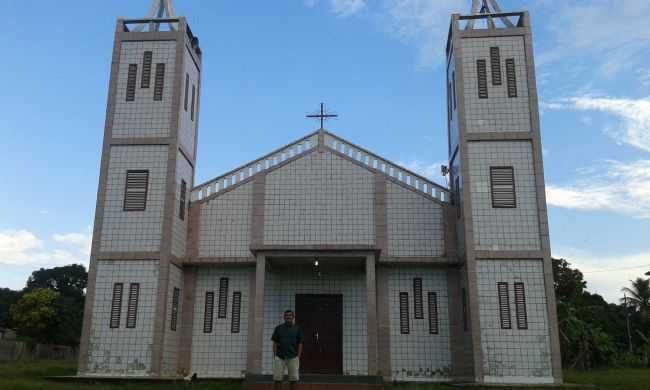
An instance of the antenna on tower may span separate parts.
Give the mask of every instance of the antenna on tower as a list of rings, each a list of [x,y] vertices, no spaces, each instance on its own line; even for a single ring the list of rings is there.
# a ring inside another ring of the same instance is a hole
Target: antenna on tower
[[[496,28],[495,27],[494,21],[490,14],[498,14],[502,13],[502,11],[496,0],[472,0],[472,4],[471,15],[488,14],[487,18],[488,28],[492,29]],[[507,28],[515,27],[513,23],[505,16],[498,16],[503,23]],[[474,19],[468,21],[466,29],[470,30],[473,29],[474,23]]]
[[[152,19],[175,18],[176,16],[174,9],[172,0],[153,0],[146,19]],[[149,31],[159,31],[160,23],[149,23]],[[143,23],[134,28],[133,31],[140,32],[144,31],[145,24]],[[173,23],[169,23],[169,27],[172,31],[177,29]]]

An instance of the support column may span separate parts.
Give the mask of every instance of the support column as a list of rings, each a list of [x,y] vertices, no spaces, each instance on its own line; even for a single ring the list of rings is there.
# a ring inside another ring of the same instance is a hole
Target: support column
[[[263,350],[264,342],[263,338],[264,332],[264,288],[266,269],[266,259],[264,255],[257,254],[254,282],[254,299],[252,303],[253,307],[253,315],[251,319],[251,326],[249,329],[250,338],[248,344],[248,372],[251,374],[262,374],[262,368]]]
[[[368,371],[368,375],[378,375],[377,346],[377,336],[378,332],[377,321],[377,292],[376,285],[375,254],[366,256],[366,276],[367,298],[367,317]]]

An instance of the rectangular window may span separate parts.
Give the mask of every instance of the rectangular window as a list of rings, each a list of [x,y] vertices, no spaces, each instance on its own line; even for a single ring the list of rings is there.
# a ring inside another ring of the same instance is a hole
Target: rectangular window
[[[155,75],[154,93],[153,100],[156,101],[162,101],[164,84],[165,70],[165,64],[163,63],[156,64]]]
[[[189,83],[190,79],[189,78],[189,74],[186,73],[185,85],[184,100],[184,109],[187,113],[188,108],[189,92]]]
[[[501,329],[511,329],[511,314],[509,302],[509,297],[508,284],[504,282],[498,282],[497,285],[498,295],[499,309]]]
[[[514,285],[515,301],[516,317],[517,325],[518,329],[528,329],[527,317],[526,302],[524,283],[520,282],[515,282]]]
[[[214,300],[214,292],[210,291],[206,292],[205,299],[204,314],[204,318],[203,333],[212,333],[213,318]]]
[[[492,74],[492,84],[496,86],[498,85],[502,85],[502,76],[500,64],[501,64],[500,59],[500,54],[499,47],[491,47],[490,50],[491,76]]]
[[[456,110],[457,106],[457,102],[456,85],[455,72],[452,72],[452,87],[453,105],[453,110]]]
[[[139,297],[139,283],[130,283],[129,297],[127,311],[126,328],[135,328],[137,320],[137,312]]]
[[[127,80],[126,97],[126,101],[134,101],[135,99],[136,84],[137,74],[137,64],[129,64],[128,71]]]
[[[179,209],[179,218],[184,221],[186,206],[186,196],[187,188],[185,180],[181,180],[180,192]]]
[[[467,299],[466,292],[465,288],[461,288],[461,302],[463,330],[466,331],[468,330],[468,312]]]
[[[175,287],[173,289],[172,302],[171,313],[170,328],[173,332],[177,330],[178,315],[179,307],[180,293],[180,289]]]
[[[195,103],[196,93],[196,89],[195,85],[192,85],[191,107],[191,113],[190,111],[191,116],[191,120],[194,121],[195,117]]]
[[[516,198],[514,176],[514,167],[490,167],[490,182],[491,186],[492,208],[516,208]]]
[[[231,333],[240,333],[240,326],[241,304],[241,292],[233,292],[232,312],[231,321]]]
[[[221,319],[226,318],[227,306],[228,287],[229,279],[227,278],[221,278],[219,286],[218,309],[218,313],[217,318]]]
[[[483,58],[476,61],[477,73],[478,91],[478,95],[480,99],[488,99],[487,71],[486,66],[486,62]]]
[[[123,283],[115,283],[113,289],[112,301],[111,305],[110,324],[110,328],[119,328],[120,322],[122,304],[123,288]]]
[[[439,332],[438,314],[437,295],[435,292],[428,292],[428,300],[429,322],[429,334],[438,334]]]
[[[414,306],[414,319],[424,319],[423,306],[423,301],[422,282],[422,278],[414,278],[413,281]]]
[[[399,292],[399,300],[400,322],[400,334],[410,334],[409,313],[409,301],[407,292]]]
[[[152,51],[144,51],[143,62],[141,81],[141,88],[149,88],[150,84],[152,65]]]
[[[126,175],[125,194],[123,208],[124,211],[144,211],[146,208],[146,203],[148,188],[148,184],[149,170],[129,170]]]
[[[506,60],[506,64],[507,86],[508,98],[513,98],[517,97],[517,88],[515,62],[516,61],[512,58]]]

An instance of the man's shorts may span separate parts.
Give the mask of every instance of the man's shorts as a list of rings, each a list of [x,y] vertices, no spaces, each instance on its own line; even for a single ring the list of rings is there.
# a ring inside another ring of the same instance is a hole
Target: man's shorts
[[[288,372],[288,379],[293,382],[299,380],[299,358],[297,357],[290,359],[282,359],[276,356],[273,363],[273,377],[274,381],[282,381],[284,377],[285,368]]]

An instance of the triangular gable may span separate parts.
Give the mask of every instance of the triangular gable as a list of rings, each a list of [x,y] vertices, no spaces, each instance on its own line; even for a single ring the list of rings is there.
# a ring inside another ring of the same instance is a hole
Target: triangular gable
[[[274,170],[306,155],[320,148],[331,151],[373,172],[378,172],[382,173],[392,180],[398,182],[404,186],[441,202],[450,202],[449,190],[440,185],[386,159],[353,144],[327,131],[319,130],[272,152],[258,159],[243,165],[223,175],[198,185],[191,190],[191,202],[206,200],[247,182],[260,173]]]

